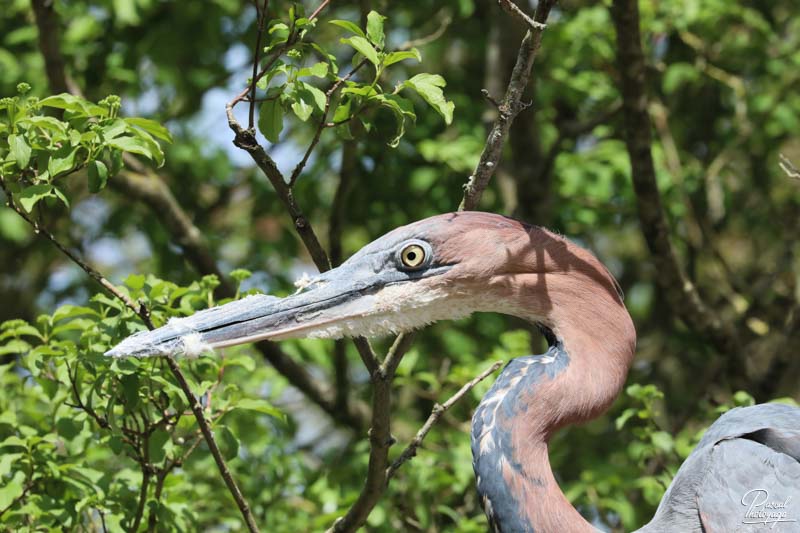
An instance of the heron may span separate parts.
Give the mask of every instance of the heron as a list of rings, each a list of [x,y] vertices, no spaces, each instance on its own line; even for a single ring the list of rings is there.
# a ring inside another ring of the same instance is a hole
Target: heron
[[[461,212],[437,215],[396,229],[370,243],[338,267],[307,280],[295,294],[282,298],[266,295],[254,295],[169,322],[161,328],[132,335],[106,354],[114,357],[191,354],[264,339],[370,337],[410,331],[440,320],[458,319],[474,312],[493,312],[516,316],[537,325],[550,346],[546,353],[511,359],[479,404],[471,421],[471,443],[478,493],[493,532],[574,532],[597,531],[568,501],[557,482],[549,461],[548,447],[553,433],[566,426],[591,420],[605,412],[623,388],[636,348],[636,332],[614,276],[591,252],[556,233],[503,216],[481,212]],[[730,410],[713,424],[678,471],[652,519],[641,532],[667,532],[800,531],[800,409],[782,404],[764,404]]]

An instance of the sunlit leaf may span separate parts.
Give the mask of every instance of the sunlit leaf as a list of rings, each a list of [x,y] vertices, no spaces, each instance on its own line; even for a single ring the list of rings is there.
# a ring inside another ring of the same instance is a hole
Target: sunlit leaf
[[[377,52],[372,45],[366,38],[358,36],[352,36],[354,37],[340,39],[342,43],[348,44],[370,61],[373,65],[377,66],[381,63]]]
[[[446,81],[440,75],[425,73],[421,73],[404,82],[404,86],[414,90],[445,119],[445,123],[449,125],[452,121],[454,108],[453,102],[447,101],[442,90],[446,85]]]

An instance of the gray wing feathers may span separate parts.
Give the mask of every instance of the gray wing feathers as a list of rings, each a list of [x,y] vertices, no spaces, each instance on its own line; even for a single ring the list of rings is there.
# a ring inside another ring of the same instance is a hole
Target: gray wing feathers
[[[712,448],[707,471],[697,493],[698,513],[705,532],[750,533],[772,531],[786,533],[800,531],[800,464],[795,459],[759,443],[746,439],[724,440]]]
[[[785,511],[799,521],[775,523],[769,531],[784,533],[800,533],[800,414],[800,409],[782,404],[764,404],[750,407],[733,409],[722,416],[710,427],[693,452],[680,468],[664,496],[653,520],[639,531],[643,533],[755,532],[768,530],[764,524],[742,524],[747,508],[741,501],[747,492],[763,485],[772,498],[789,498],[787,507],[793,502],[796,507]]]

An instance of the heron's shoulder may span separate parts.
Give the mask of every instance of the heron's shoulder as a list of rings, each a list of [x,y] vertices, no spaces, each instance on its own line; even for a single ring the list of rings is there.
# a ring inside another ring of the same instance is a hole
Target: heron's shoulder
[[[723,440],[741,437],[764,432],[788,433],[795,432],[800,432],[800,408],[778,403],[767,403],[752,406],[735,408],[725,413],[711,425],[698,445],[699,448],[715,444]]]

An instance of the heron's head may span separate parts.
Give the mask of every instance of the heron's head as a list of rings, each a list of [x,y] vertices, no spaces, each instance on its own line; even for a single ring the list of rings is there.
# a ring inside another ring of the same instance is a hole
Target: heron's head
[[[567,241],[544,231],[498,215],[475,212],[464,212],[435,216],[396,229],[367,245],[340,266],[305,281],[296,293],[284,298],[262,295],[252,296],[181,319],[174,319],[162,328],[130,337],[108,352],[112,356],[138,356],[189,353],[265,339],[281,339],[305,337],[336,338],[347,336],[377,336],[411,330],[439,320],[459,318],[476,311],[512,312],[515,305],[512,280],[519,274],[543,273],[558,267],[553,261],[553,248],[568,246]]]

